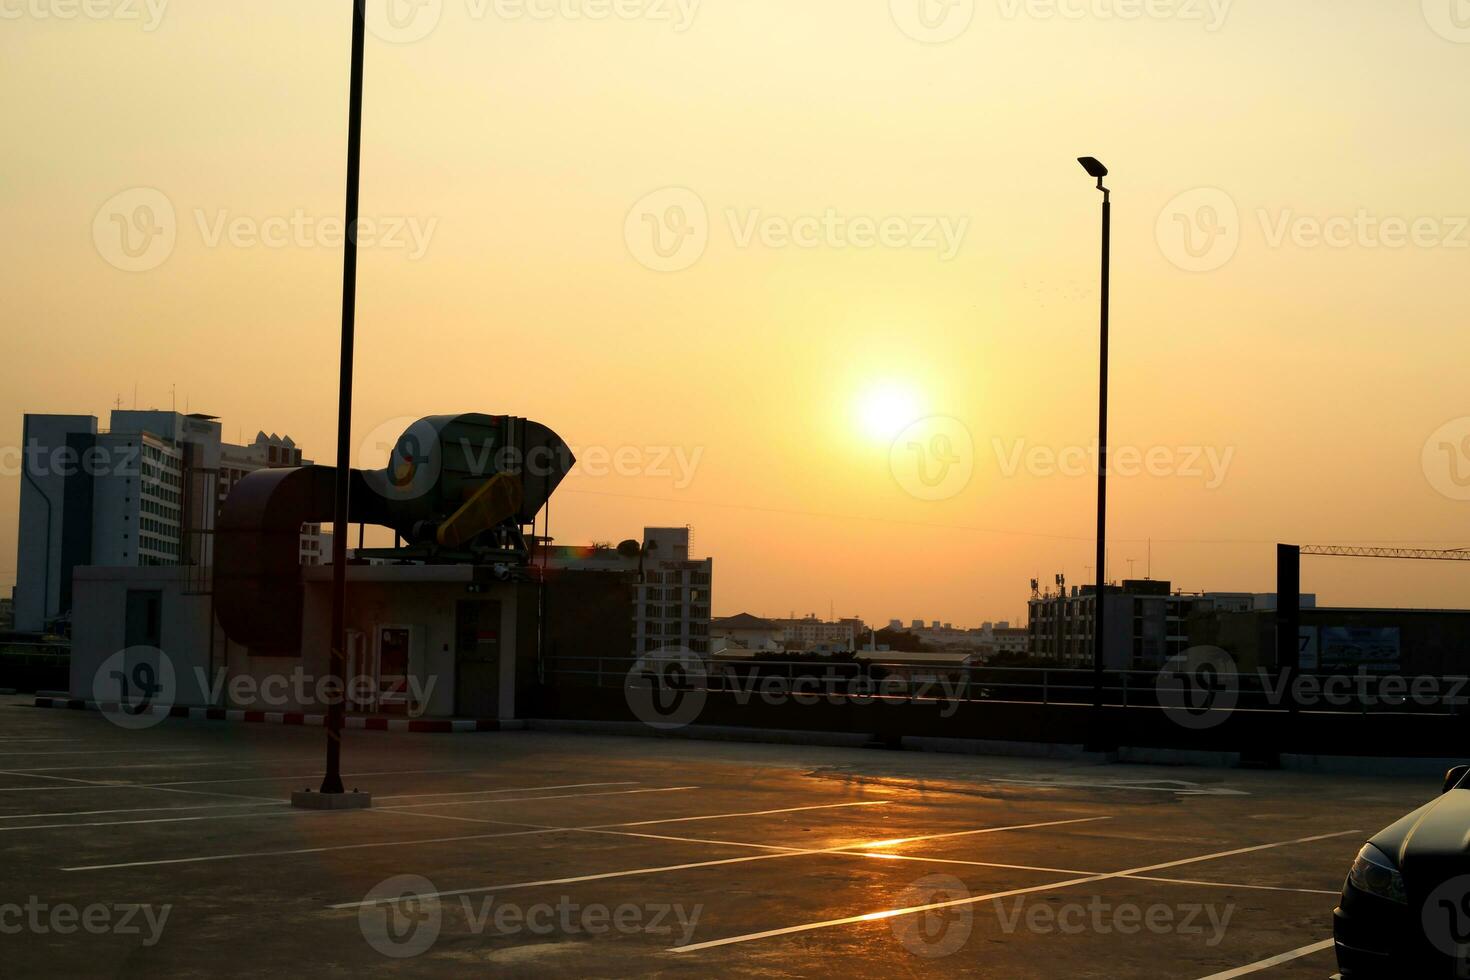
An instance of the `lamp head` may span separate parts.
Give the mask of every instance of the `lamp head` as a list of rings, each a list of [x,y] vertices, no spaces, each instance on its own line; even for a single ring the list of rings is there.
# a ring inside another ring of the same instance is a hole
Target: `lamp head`
[[[1107,167],[1094,157],[1078,157],[1078,162],[1082,165],[1084,169],[1090,176],[1100,180],[1108,175],[1108,171]]]

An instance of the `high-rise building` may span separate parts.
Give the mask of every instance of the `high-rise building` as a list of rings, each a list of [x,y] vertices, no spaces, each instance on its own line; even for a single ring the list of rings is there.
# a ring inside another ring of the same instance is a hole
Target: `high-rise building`
[[[96,416],[27,414],[24,419],[15,598],[15,629],[34,633],[65,625],[70,618],[73,571],[80,566],[182,566],[200,569],[198,586],[205,587],[203,571],[213,561],[213,529],[226,489],[221,489],[222,460],[236,457],[252,463],[258,447],[235,447],[222,443],[220,421],[209,415],[168,411],[113,410],[108,430],[99,429]],[[267,466],[273,452],[279,459],[287,440],[277,440],[279,445],[262,447]]]
[[[645,528],[643,548],[643,581],[638,590],[634,621],[636,651],[643,652],[678,647],[701,653],[708,652],[711,614],[712,558],[694,559],[690,557],[690,532],[688,527],[673,528]]]
[[[83,565],[174,565],[206,562],[215,509],[206,476],[218,462],[220,424],[209,416],[115,410],[109,430],[99,430],[96,416],[26,414],[24,419],[14,624],[21,631],[40,631],[68,618],[71,606],[72,570]]]
[[[532,565],[545,564],[549,569],[624,574],[631,583],[633,632],[630,655],[683,648],[696,653],[709,653],[713,559],[690,557],[690,529],[680,528],[645,528],[642,542],[631,540],[616,548],[609,546],[549,546],[539,538]]]
[[[1187,622],[1193,612],[1209,610],[1232,611],[1274,608],[1275,595],[1215,592],[1187,593],[1172,591],[1168,580],[1128,580],[1105,588],[1107,634],[1103,646],[1103,665],[1112,669],[1155,669],[1191,646]],[[1050,593],[1033,595],[1029,602],[1029,655],[1079,666],[1092,665],[1096,600],[1096,586],[1088,585]],[[1302,595],[1303,608],[1315,607],[1316,595]]]

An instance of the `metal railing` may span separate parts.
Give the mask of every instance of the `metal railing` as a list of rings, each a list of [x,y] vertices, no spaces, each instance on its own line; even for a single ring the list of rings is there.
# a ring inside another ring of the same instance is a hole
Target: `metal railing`
[[[27,642],[0,642],[0,657],[11,663],[51,663],[68,661],[70,657],[70,646],[66,644]]]
[[[681,690],[742,695],[758,700],[764,693],[787,693],[816,698],[861,697],[873,700],[1084,706],[1094,703],[1094,674],[1085,668],[923,664],[879,661],[723,660],[690,656],[668,659],[652,655],[643,658],[556,656],[544,664],[547,685],[617,689],[653,683]],[[1427,675],[1411,678],[1392,674],[1300,672],[1291,677],[1275,670],[1203,674],[1131,669],[1103,672],[1103,703],[1112,707],[1199,710],[1226,708],[1233,710],[1350,714],[1461,714],[1470,698],[1470,677],[1459,675]]]

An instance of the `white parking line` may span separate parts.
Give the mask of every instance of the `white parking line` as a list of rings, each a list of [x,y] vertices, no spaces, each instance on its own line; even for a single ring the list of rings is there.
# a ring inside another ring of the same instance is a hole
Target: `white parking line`
[[[169,792],[242,799],[269,802],[277,802],[272,798],[253,796],[246,796],[215,791],[206,791],[182,789],[176,786],[185,784],[144,784],[105,782],[31,773],[18,773],[7,770],[0,770],[0,775],[21,775],[27,778],[45,779],[68,784],[60,787],[54,786],[7,788],[12,790],[51,791],[60,789],[145,789],[160,792]]]
[[[168,812],[177,810],[222,809],[243,807],[278,806],[289,805],[287,800],[273,800],[269,801],[175,807],[144,807],[80,811],[57,811],[22,814],[0,815],[0,820],[33,819],[51,817],[86,816],[144,812]],[[472,791],[477,794],[524,792],[616,785],[636,785],[636,783],[618,782],[614,783],[595,783],[532,787],[522,787],[493,790]],[[375,799],[386,800],[416,798],[412,796],[382,796]],[[456,795],[466,794],[425,794],[425,796]],[[88,788],[84,787],[64,787],[69,788]]]
[[[1341,895],[1341,889],[1317,889],[1224,882],[1139,875],[1126,875],[1121,877],[1136,880],[1184,885],[1286,892],[1290,893],[1311,894],[1337,897]]]
[[[590,796],[636,796],[640,793],[678,793],[690,789],[698,789],[698,786],[649,786],[643,789],[614,789],[599,793],[562,793],[556,796],[514,796],[508,799],[450,799],[429,804],[399,804],[395,807],[378,807],[378,810],[431,810],[436,807],[475,807],[479,805],[506,804],[520,804],[520,802],[533,802],[539,799],[586,799]]]
[[[0,770],[0,775],[10,775],[33,779],[41,779],[62,782],[95,786],[112,785],[107,783],[103,783],[93,780],[89,780],[72,777],[65,777],[13,770]]]
[[[147,784],[133,784],[143,788],[151,788],[229,783],[295,780],[305,779],[315,781],[320,779],[322,774],[318,771],[308,774],[196,780],[172,781]],[[459,774],[475,771],[470,769],[444,769],[440,770],[406,770],[348,773],[343,773],[342,778],[346,779],[393,775]]]
[[[288,805],[288,801],[224,803],[173,807],[149,807],[80,811],[67,811],[4,815],[0,816],[0,820],[35,819],[52,817],[89,816],[118,814],[125,813],[185,811],[205,809],[229,809],[247,807],[283,806]]]
[[[1248,792],[1219,786],[1199,784],[1180,780],[1065,780],[1042,778],[1014,778],[992,777],[993,782],[1034,786],[1041,788],[1065,789],[1076,788],[1092,788],[1147,792],[1165,792],[1183,796],[1249,796]]]
[[[498,789],[492,789],[458,792],[389,795],[375,797],[376,801],[407,799],[422,799],[444,797],[457,797],[515,792],[525,792],[615,786],[630,786],[639,785],[638,781],[618,781],[614,782],[601,782]]]
[[[28,757],[39,756],[87,755],[91,756],[100,755],[125,754],[152,754],[171,753],[178,754],[178,749],[164,748],[157,749],[81,750],[71,750],[56,752],[28,752],[0,753],[0,758],[8,758],[18,756],[24,756]]]
[[[730,817],[742,817],[774,815],[828,809],[888,805],[890,800],[874,800],[794,807],[745,812],[733,814],[721,814],[668,818],[603,825],[581,829],[603,829],[615,827],[630,827],[670,823],[724,819]]]
[[[639,837],[700,844],[719,844],[804,853],[826,853],[809,849],[716,840],[707,840],[655,835],[625,831],[621,832],[612,828],[645,826],[649,825],[756,816],[848,807],[882,805],[892,801],[862,801],[757,811],[669,818],[598,825],[563,826],[491,819],[482,817],[470,817],[441,814],[419,813],[417,804],[386,808],[406,814],[460,822],[507,826],[533,827],[542,832],[591,832],[620,836]]]
[[[912,907],[882,910],[855,916],[807,923],[670,948],[670,952],[684,953],[812,931],[844,925],[888,919],[900,916],[1034,893],[1052,891],[1100,881],[1144,874],[1149,872],[1275,848],[1342,837],[1362,833],[1357,829],[1241,848],[1114,872],[1074,878],[1057,882]]]
[[[1334,939],[1327,939],[1245,966],[1210,975],[1202,980],[1231,980],[1277,966],[1333,947]]]
[[[647,834],[593,827],[583,827],[574,829],[620,836],[642,837],[683,843],[731,845],[766,850],[795,852],[807,854],[831,854],[887,860],[969,866],[996,869],[1083,876],[1103,874],[1099,872],[1074,869],[1008,864],[1004,863],[898,854],[848,848],[810,849],[760,843]],[[1124,879],[1201,887],[1213,887],[1237,890],[1257,890],[1338,896],[1341,890],[1315,889],[1138,875],[1119,875]],[[624,824],[616,826],[637,826],[637,824]]]
[[[554,827],[479,818],[453,818],[464,821],[527,828],[523,830],[445,838],[374,842],[300,849],[233,853],[180,858],[139,861],[102,865],[63,867],[61,871],[91,871],[240,859],[283,856],[380,847],[405,846],[535,835],[556,832],[600,828]],[[791,812],[804,809],[826,809],[845,806],[870,805],[864,802],[860,803],[828,804],[803,808],[792,808]],[[733,818],[757,815],[760,811],[710,815],[708,819]],[[690,818],[670,818],[669,822],[681,821]],[[651,821],[639,821],[634,825],[646,825]],[[414,815],[411,810],[403,809],[405,815]],[[444,817],[436,814],[421,814],[423,816]],[[624,826],[621,824],[610,824],[606,827]]]
[[[0,834],[32,830],[67,829],[87,827],[105,827],[202,821],[302,815],[331,812],[324,810],[289,809],[266,812],[201,815],[182,817],[167,817],[114,821],[70,822],[9,827],[0,827]]]
[[[407,811],[419,809],[498,804],[502,803],[573,799],[675,792],[699,789],[699,786],[676,786],[589,793],[566,794],[547,796],[445,801],[439,802],[405,804],[397,806],[377,808],[386,811]]]
[[[327,906],[332,909],[354,908],[385,904],[394,904],[408,898],[431,898],[475,894],[519,888],[530,888],[579,883],[589,881],[648,875],[741,863],[846,851],[869,845],[859,843],[824,849],[794,849],[748,856],[646,868],[630,869],[538,881],[517,882],[435,892],[416,896],[400,896],[367,901],[341,903]],[[1109,819],[1111,817],[1089,817],[1000,827],[982,828],[960,833],[974,835],[1050,827]],[[907,841],[917,841],[957,835],[945,834],[906,838]],[[570,831],[581,828],[563,828]]]
[[[218,790],[201,790],[159,785],[155,786],[124,786],[120,788],[137,788],[146,789],[156,792],[164,792],[200,796],[269,802],[280,802],[279,798],[222,792]],[[99,786],[95,788],[110,788],[106,786]]]
[[[68,822],[8,827],[0,827],[0,833],[34,830],[64,829],[78,827],[95,827],[237,819],[310,814],[330,811],[293,809],[284,811],[201,815],[181,817],[164,817],[129,820],[86,822]],[[516,797],[482,801],[459,801],[452,803],[414,804],[410,806],[422,807],[465,805],[469,803],[507,803],[557,800],[643,793],[658,793],[698,789],[694,785],[681,787],[657,788],[602,793],[570,794],[550,796]],[[401,811],[411,814],[409,806],[399,807],[379,807],[376,811],[394,813]]]
[[[239,767],[273,765],[298,764],[303,760],[282,758],[278,760],[218,761],[171,760],[166,762],[125,765],[104,764],[15,768],[9,771],[20,773],[40,773],[90,770],[104,768],[109,771],[141,769],[182,767],[195,768],[225,766],[235,766]]]
[[[68,790],[105,789],[115,789],[138,788],[135,784],[113,783],[82,783],[80,784],[10,787],[0,787],[0,792],[52,792]]]
[[[522,831],[403,841],[368,842],[358,844],[326,846],[286,850],[235,853],[170,859],[140,861],[98,865],[64,867],[58,870],[70,872],[108,870],[148,866],[158,866],[265,857],[288,856],[384,847],[470,841],[487,839],[541,834],[546,832],[540,828]]]

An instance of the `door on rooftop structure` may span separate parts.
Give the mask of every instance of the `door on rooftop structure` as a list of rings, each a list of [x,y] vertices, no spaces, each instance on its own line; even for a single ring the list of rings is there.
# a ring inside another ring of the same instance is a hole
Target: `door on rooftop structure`
[[[136,647],[146,647],[157,648],[161,646],[161,618],[162,592],[158,590],[127,590],[124,614],[124,646],[129,648]]]
[[[499,706],[501,643],[501,602],[493,600],[461,600],[456,606],[455,712],[457,716],[469,718],[499,718]]]
[[[376,631],[376,649],[375,664],[377,675],[376,695],[378,709],[390,712],[403,712],[412,710],[411,691],[408,679],[413,668],[412,655],[414,627],[406,625],[380,625]]]
[[[106,692],[107,697],[128,705],[131,713],[143,713],[158,700],[172,701],[176,690],[172,667],[166,673],[162,645],[162,590],[128,590],[125,599],[123,627],[124,652],[120,669],[112,671],[101,686],[94,686],[94,692]]]

